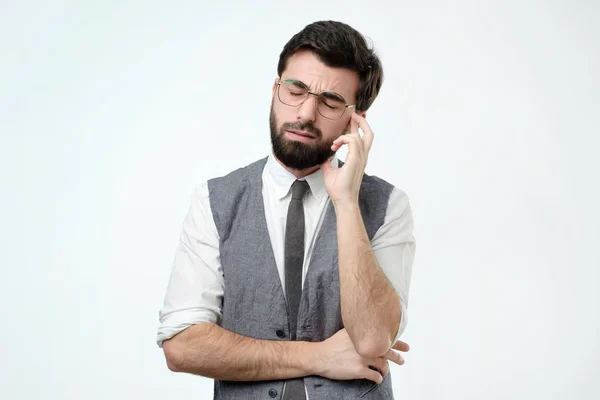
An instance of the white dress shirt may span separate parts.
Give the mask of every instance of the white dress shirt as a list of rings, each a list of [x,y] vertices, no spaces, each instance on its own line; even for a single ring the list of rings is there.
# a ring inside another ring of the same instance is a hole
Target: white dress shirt
[[[211,212],[207,182],[203,182],[192,194],[191,205],[185,218],[179,244],[176,251],[163,308],[159,312],[158,345],[190,326],[202,322],[218,323],[222,317],[220,306],[224,291],[223,271],[220,262],[218,232]],[[407,323],[408,296],[415,248],[415,243],[412,232],[413,226],[412,214],[406,194],[395,187],[390,196],[386,215],[383,224],[376,233],[371,242],[377,261],[401,299],[402,315],[396,338],[400,337]],[[285,294],[284,243],[287,211],[291,196],[291,186],[297,177],[286,171],[271,153],[262,174],[262,191],[266,221],[282,286]],[[305,216],[305,255],[303,269],[303,282],[307,270],[315,240],[330,200],[325,187],[322,171],[318,170],[305,178],[311,189],[303,200]],[[331,166],[337,169],[337,158],[333,157]]]

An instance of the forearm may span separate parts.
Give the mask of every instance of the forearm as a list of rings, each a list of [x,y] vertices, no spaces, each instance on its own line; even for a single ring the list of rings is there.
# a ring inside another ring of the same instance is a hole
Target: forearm
[[[314,343],[298,341],[280,341],[260,340],[240,335],[229,331],[215,324],[209,323],[202,323],[188,328],[164,343],[163,346],[169,367],[173,371],[190,373],[220,380],[243,381],[253,381],[287,379],[301,377],[313,374],[314,356],[318,343]]]
[[[383,271],[379,266],[366,232],[358,204],[336,205],[341,308],[344,325],[358,352],[362,355],[368,357],[375,357],[385,353],[390,347],[398,328],[401,316],[401,307],[399,297]]]

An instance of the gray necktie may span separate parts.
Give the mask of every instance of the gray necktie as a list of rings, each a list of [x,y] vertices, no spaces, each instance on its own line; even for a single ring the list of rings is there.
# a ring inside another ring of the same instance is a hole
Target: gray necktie
[[[289,205],[286,223],[285,242],[285,282],[291,340],[296,340],[297,315],[302,291],[302,275],[304,256],[304,243],[305,223],[302,199],[309,188],[308,182],[296,180],[292,186],[292,198]],[[288,380],[285,388],[284,400],[306,400],[303,377],[298,379]]]

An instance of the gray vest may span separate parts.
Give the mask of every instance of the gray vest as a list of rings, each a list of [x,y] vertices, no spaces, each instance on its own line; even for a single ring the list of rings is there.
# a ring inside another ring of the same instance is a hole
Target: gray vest
[[[220,239],[220,258],[225,282],[221,326],[230,331],[253,338],[269,340],[289,340],[290,336],[286,302],[275,260],[266,223],[262,191],[262,173],[267,159],[263,159],[222,177],[208,181],[210,204]],[[305,279],[297,318],[297,340],[316,342],[325,340],[343,328],[340,306],[340,290],[335,210],[330,202],[316,241]],[[382,384],[378,385],[366,379],[341,381],[331,380],[318,376],[309,376],[304,378],[310,400],[340,400],[356,398],[373,399],[393,399],[391,377],[388,373]],[[392,186],[381,179],[364,175],[359,196],[359,203],[369,240],[383,223]],[[214,398],[225,400],[281,399],[286,381],[238,382],[214,380]]]

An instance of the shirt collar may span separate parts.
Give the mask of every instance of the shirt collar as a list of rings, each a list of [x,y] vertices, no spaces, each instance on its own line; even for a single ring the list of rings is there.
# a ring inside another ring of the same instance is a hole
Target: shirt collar
[[[265,170],[270,176],[274,185],[275,193],[280,200],[289,194],[292,185],[297,178],[282,166],[272,153],[268,158]],[[319,201],[327,194],[322,171],[319,168],[318,170],[304,178],[309,185],[311,194]],[[338,160],[336,155],[334,155],[331,160],[331,164],[332,168],[338,168]]]

